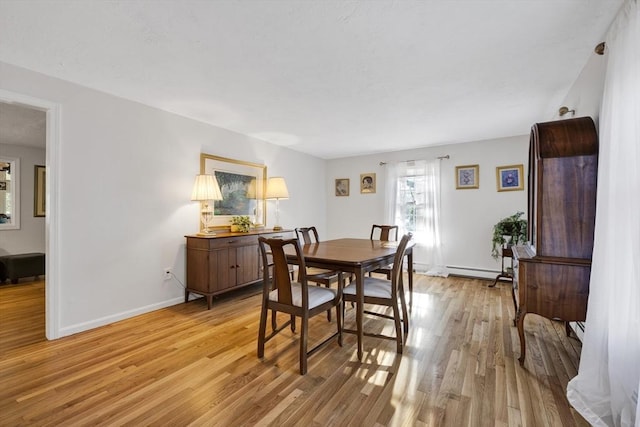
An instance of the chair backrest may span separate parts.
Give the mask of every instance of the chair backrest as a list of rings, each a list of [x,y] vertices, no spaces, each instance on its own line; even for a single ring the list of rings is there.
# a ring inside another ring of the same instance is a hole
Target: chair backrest
[[[398,245],[397,251],[395,255],[394,260],[391,279],[392,281],[392,290],[396,293],[401,283],[404,260],[406,253],[407,246],[412,237],[412,233],[407,234],[403,235]]]
[[[399,226],[395,225],[380,225],[374,224],[372,226],[370,238],[371,240],[390,241],[397,241],[397,238]],[[374,236],[378,233],[378,238],[374,240]]]
[[[302,236],[302,241],[306,244],[317,243],[319,240],[318,232],[315,226],[309,227],[300,227],[295,229],[296,236],[299,240]]]
[[[284,304],[293,305],[292,300],[291,277],[288,263],[284,248],[290,245],[295,248],[296,262],[299,266],[300,272],[298,280],[302,287],[302,308],[308,307],[308,300],[307,283],[305,263],[300,244],[298,239],[268,239],[263,237],[259,237],[258,242],[263,265],[263,276],[264,282],[263,291],[264,297],[268,297],[269,292],[276,289],[278,290],[278,302]],[[269,254],[271,257],[271,263],[269,263]],[[272,267],[272,271],[270,275],[270,267]]]

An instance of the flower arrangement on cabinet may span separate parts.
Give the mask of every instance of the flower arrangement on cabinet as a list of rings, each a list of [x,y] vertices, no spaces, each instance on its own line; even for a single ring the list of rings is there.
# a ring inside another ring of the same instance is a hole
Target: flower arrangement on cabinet
[[[243,215],[245,216],[233,216],[231,220],[231,232],[249,232],[252,224],[249,216]]]

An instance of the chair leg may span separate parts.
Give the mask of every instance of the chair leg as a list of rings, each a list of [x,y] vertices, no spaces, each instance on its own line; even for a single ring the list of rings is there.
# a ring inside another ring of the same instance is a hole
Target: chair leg
[[[337,326],[338,338],[338,343],[341,348],[342,346],[342,318],[344,311],[343,306],[343,302],[341,301],[336,307]]]
[[[291,315],[291,320],[290,327],[292,332],[295,333],[296,329],[296,319],[295,315]]]
[[[395,328],[396,333],[397,353],[401,354],[403,351],[402,347],[403,345],[403,339],[399,308],[398,309],[397,301],[394,301],[392,308],[393,308]]]
[[[300,374],[305,375],[307,371],[307,345],[308,323],[308,313],[305,313],[301,318],[301,323],[300,346]]]
[[[409,318],[407,306],[404,289],[401,286],[400,291],[401,289],[400,296],[400,301],[402,309],[402,321],[405,334],[407,334],[409,329]]]
[[[271,312],[272,316],[271,317],[271,321],[272,331],[275,331],[277,328],[277,323],[276,314],[277,314],[276,310],[272,310]]]
[[[263,358],[264,354],[265,340],[267,316],[268,309],[263,305],[261,312],[259,329],[258,344],[257,354],[258,358]]]
[[[331,314],[331,310],[329,310],[331,309],[327,310],[327,319],[330,323],[332,319],[330,318],[332,317]],[[326,288],[330,288],[330,284],[328,283],[324,286],[326,286]]]

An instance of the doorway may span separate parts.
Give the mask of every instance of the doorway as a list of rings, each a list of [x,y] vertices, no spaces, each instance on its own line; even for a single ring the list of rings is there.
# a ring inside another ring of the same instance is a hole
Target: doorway
[[[45,158],[44,165],[46,169],[44,198],[45,196],[46,214],[44,218],[44,244],[46,256],[45,275],[46,279],[44,285],[45,299],[44,303],[45,309],[45,337],[50,340],[60,337],[58,301],[58,275],[59,253],[56,249],[58,245],[58,190],[59,160],[58,156],[59,138],[59,117],[60,105],[50,101],[0,89],[0,102],[39,111],[45,113]],[[25,210],[22,214],[23,218],[34,213]]]

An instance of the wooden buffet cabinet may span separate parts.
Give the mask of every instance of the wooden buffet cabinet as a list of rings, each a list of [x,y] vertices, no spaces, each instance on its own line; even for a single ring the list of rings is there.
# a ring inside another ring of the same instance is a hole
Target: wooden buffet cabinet
[[[595,222],[598,145],[597,133],[592,118],[580,118],[535,124],[532,128],[529,153],[528,234],[530,245],[514,247],[514,288],[518,290],[516,322],[521,343],[520,364],[524,364],[525,354],[524,318],[527,313],[534,313],[552,319],[565,321],[567,333],[569,333],[568,321],[585,321],[587,307]]]
[[[289,230],[274,231],[269,230],[244,233],[218,232],[216,236],[196,235],[186,235],[186,263],[187,281],[185,291],[185,302],[187,302],[191,292],[206,297],[208,309],[211,308],[213,296],[255,283],[262,280],[262,268],[258,245],[258,236],[269,238],[294,238],[293,232]]]

